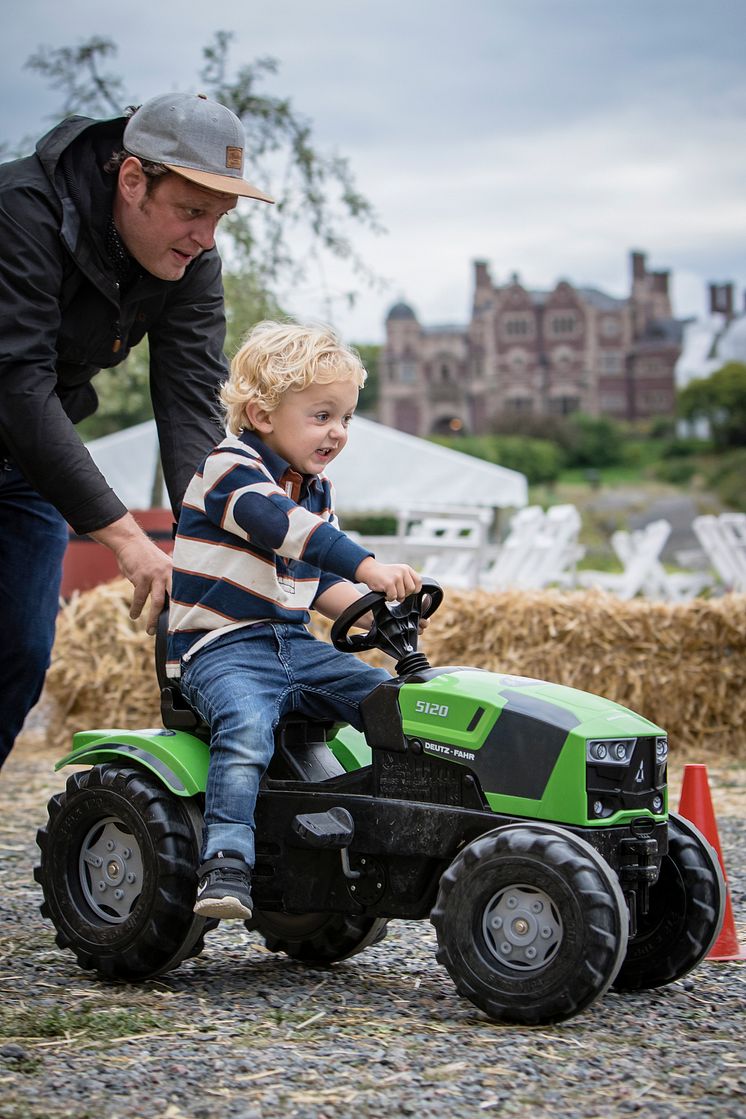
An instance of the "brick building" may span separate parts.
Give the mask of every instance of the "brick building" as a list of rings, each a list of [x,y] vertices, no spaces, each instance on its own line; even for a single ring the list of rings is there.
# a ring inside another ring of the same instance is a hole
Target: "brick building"
[[[675,399],[674,368],[680,352],[682,324],[672,317],[668,272],[648,272],[644,253],[631,252],[631,289],[628,298],[615,298],[593,288],[581,288],[561,280],[551,292],[526,290],[515,275],[502,287],[492,281],[486,262],[475,262],[475,288],[471,320],[467,326],[423,326],[407,303],[394,304],[386,319],[386,340],[381,357],[378,419],[388,425],[419,436],[459,430],[477,435],[489,430],[494,417],[509,415],[562,415],[576,411],[622,419],[636,419],[673,414]]]

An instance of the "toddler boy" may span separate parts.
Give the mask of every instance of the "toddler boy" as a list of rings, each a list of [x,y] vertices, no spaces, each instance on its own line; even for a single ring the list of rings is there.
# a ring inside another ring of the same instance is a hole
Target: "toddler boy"
[[[347,722],[360,729],[359,703],[390,675],[313,637],[306,628],[311,607],[333,619],[360,597],[354,582],[398,600],[421,588],[421,579],[408,564],[383,564],[340,530],[333,510],[333,487],[322,471],[344,449],[358,396],[366,375],[360,359],[329,327],[267,322],[256,325],[232,362],[230,376],[221,391],[229,435],[207,456],[186,491],[176,537],[170,614],[168,675],[179,679],[184,697],[211,727],[210,756],[206,791],[205,826],[195,912],[208,917],[246,919],[251,916],[250,873],[254,863],[254,812],[259,784],[272,756],[275,727],[286,712]]]

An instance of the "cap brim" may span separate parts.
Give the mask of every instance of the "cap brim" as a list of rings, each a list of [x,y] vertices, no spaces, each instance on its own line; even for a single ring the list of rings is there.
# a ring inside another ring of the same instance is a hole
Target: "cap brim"
[[[251,198],[273,204],[275,200],[264,193],[255,186],[242,179],[231,176],[205,172],[166,163],[164,165],[171,171],[209,190],[231,195]]]

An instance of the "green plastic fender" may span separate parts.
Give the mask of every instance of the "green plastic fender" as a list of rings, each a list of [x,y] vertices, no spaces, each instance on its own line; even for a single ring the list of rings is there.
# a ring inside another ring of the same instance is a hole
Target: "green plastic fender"
[[[188,797],[205,791],[210,750],[205,742],[185,732],[153,729],[138,731],[114,729],[98,729],[79,732],[73,736],[73,750],[54,765],[56,771],[68,765],[89,765],[110,761],[135,761],[152,772],[176,795]],[[328,746],[348,773],[371,763],[371,751],[362,734],[346,724],[337,728],[335,734]]]
[[[100,729],[78,732],[73,737],[73,750],[54,765],[56,770],[68,765],[86,765],[109,761],[134,761],[153,773],[176,795],[188,798],[205,791],[209,756],[208,746],[205,742],[185,732],[159,729],[137,731],[113,729]]]

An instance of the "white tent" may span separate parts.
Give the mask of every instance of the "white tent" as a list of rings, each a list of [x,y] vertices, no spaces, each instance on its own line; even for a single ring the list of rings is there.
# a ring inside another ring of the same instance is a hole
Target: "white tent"
[[[399,512],[415,505],[505,508],[523,507],[529,500],[525,475],[355,416],[349,442],[341,456],[330,465],[328,473],[337,491],[337,509],[341,512]],[[114,490],[131,510],[151,507],[158,462],[157,434],[154,421],[148,421],[122,431],[88,442],[88,450]],[[157,493],[155,504],[169,504],[160,483],[160,498]]]
[[[160,465],[159,451],[155,421],[151,420],[88,442],[86,446],[97,466],[121,500],[130,509],[147,509],[153,505],[165,507],[169,505],[168,497],[161,478],[157,476]]]
[[[746,313],[729,320],[720,312],[688,322],[684,328],[681,353],[676,365],[675,374],[677,387],[681,388],[696,379],[706,378],[729,362],[746,362]]]
[[[746,314],[739,315],[729,320],[723,313],[713,313],[703,318],[691,320],[684,327],[681,352],[675,367],[676,388],[682,389],[693,381],[707,378],[730,361],[746,363]],[[703,418],[693,421],[679,421],[678,429],[682,435],[694,435],[701,438],[708,438],[711,433],[709,422]]]
[[[519,507],[526,505],[528,498],[527,480],[523,474],[447,448],[360,417],[355,417],[350,430],[350,439],[344,451],[329,467],[327,473],[335,485],[337,507],[341,512],[396,511],[420,504],[452,506]]]

